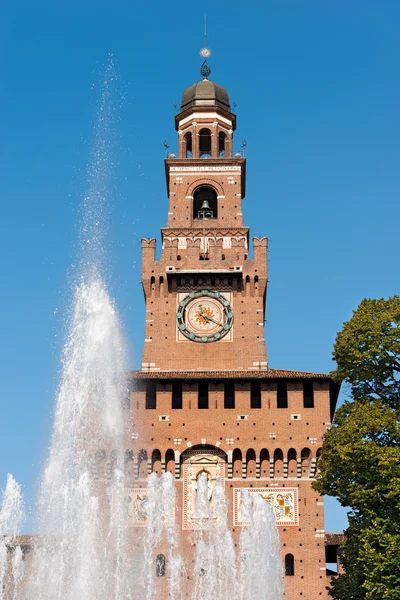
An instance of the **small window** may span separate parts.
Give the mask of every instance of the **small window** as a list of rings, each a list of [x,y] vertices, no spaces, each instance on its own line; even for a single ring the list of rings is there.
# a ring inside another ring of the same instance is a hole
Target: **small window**
[[[182,383],[178,382],[174,382],[172,385],[172,409],[182,409]]]
[[[277,385],[277,408],[288,408],[287,386],[287,383],[283,381],[279,381]]]
[[[261,382],[259,381],[252,381],[251,384],[251,408],[261,408]]]
[[[304,408],[314,408],[314,396],[313,381],[311,380],[305,380],[303,383],[303,404]]]
[[[294,576],[294,556],[291,554],[286,554],[285,559],[285,575],[288,576]]]
[[[224,385],[224,408],[227,409],[234,409],[235,407],[235,391],[234,382],[232,381],[227,381]]]
[[[156,409],[156,383],[153,381],[149,381],[148,383],[147,381],[146,392],[146,409]]]
[[[208,409],[209,405],[208,384],[207,382],[200,382],[198,388],[198,408],[201,409]]]
[[[158,554],[156,558],[156,576],[159,577],[165,576],[165,556],[162,554]]]

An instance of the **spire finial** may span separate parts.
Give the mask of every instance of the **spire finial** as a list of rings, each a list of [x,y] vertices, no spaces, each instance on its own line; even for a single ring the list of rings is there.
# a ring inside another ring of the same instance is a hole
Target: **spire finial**
[[[200,72],[204,79],[207,79],[211,73],[211,71],[210,67],[206,64],[207,62],[207,58],[211,55],[211,51],[207,46],[207,40],[206,42],[207,34],[207,29],[206,16],[205,14],[204,25],[204,47],[200,49],[200,54],[204,59],[204,61],[201,67]]]

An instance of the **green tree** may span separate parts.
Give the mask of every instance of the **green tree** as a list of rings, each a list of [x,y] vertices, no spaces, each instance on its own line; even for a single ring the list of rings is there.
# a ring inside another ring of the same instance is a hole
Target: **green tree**
[[[347,401],[337,410],[333,425],[325,437],[315,488],[323,494],[336,496],[342,505],[350,508],[349,528],[345,532],[345,542],[341,551],[341,561],[346,573],[333,580],[330,595],[338,600],[400,600],[400,335],[400,298],[396,296],[387,300],[364,300],[337,336],[333,355],[337,363],[337,369],[333,375],[337,380],[346,380],[351,386],[354,401]]]
[[[354,398],[372,401],[380,397],[383,403],[399,411],[400,384],[400,296],[395,296],[388,299],[364,299],[360,304],[350,320],[344,324],[342,331],[338,333],[334,348],[333,357],[337,364],[337,368],[333,375],[340,381],[345,380],[351,384]]]

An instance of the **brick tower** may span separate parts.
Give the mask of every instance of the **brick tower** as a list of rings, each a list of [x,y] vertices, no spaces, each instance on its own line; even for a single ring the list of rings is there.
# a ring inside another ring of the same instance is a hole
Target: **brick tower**
[[[126,457],[128,481],[131,489],[132,526],[141,528],[140,503],[146,495],[146,479],[149,472],[171,471],[176,479],[179,503],[177,523],[187,555],[191,552],[190,531],[196,528],[193,512],[195,482],[200,473],[206,470],[212,487],[217,476],[223,476],[230,507],[229,518],[236,542],[241,529],[240,490],[247,487],[251,494],[260,494],[273,505],[281,539],[287,598],[327,598],[326,585],[323,500],[312,488],[324,433],[331,422],[339,389],[328,375],[269,369],[264,334],[267,281],[267,238],[253,238],[253,258],[249,246],[249,230],[243,223],[242,202],[245,196],[246,159],[240,154],[233,154],[233,133],[236,127],[236,116],[232,113],[227,90],[208,79],[208,67],[203,65],[204,78],[184,91],[180,111],[175,118],[179,149],[178,156],[172,154],[164,161],[169,202],[166,228],[161,230],[162,248],[160,260],[155,259],[156,243],[155,238],[142,240],[142,281],[146,305],[146,332],[141,370],[132,373],[131,420],[131,438]]]

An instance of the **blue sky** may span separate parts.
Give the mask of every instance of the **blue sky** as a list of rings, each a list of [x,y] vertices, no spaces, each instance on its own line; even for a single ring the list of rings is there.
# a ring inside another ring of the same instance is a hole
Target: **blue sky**
[[[139,365],[144,328],[144,310],[140,279],[140,238],[157,236],[166,219],[167,203],[163,164],[165,139],[175,149],[174,113],[184,88],[198,80],[204,12],[208,15],[208,44],[212,50],[212,79],[228,88],[238,116],[235,149],[247,139],[247,195],[242,207],[252,235],[266,235],[270,238],[267,340],[270,367],[328,372],[332,369],[331,352],[336,333],[363,297],[386,297],[398,292],[398,265],[400,97],[398,70],[400,55],[399,21],[400,9],[398,2],[294,0],[288,1],[218,2],[189,3],[77,1],[65,3],[20,1],[1,7],[0,44],[3,83],[0,98],[0,196],[3,204],[0,225],[1,294],[0,481],[3,488],[8,470],[22,483],[28,505],[31,501],[48,442],[64,332],[64,316],[69,297],[67,275],[76,257],[79,206],[86,189],[86,173],[101,71],[109,53],[114,53],[119,79],[115,102],[118,115],[116,165],[110,192],[112,210],[108,235],[112,291],[121,313],[130,347],[132,368]],[[326,530],[339,530],[345,525],[344,512],[327,500]]]

